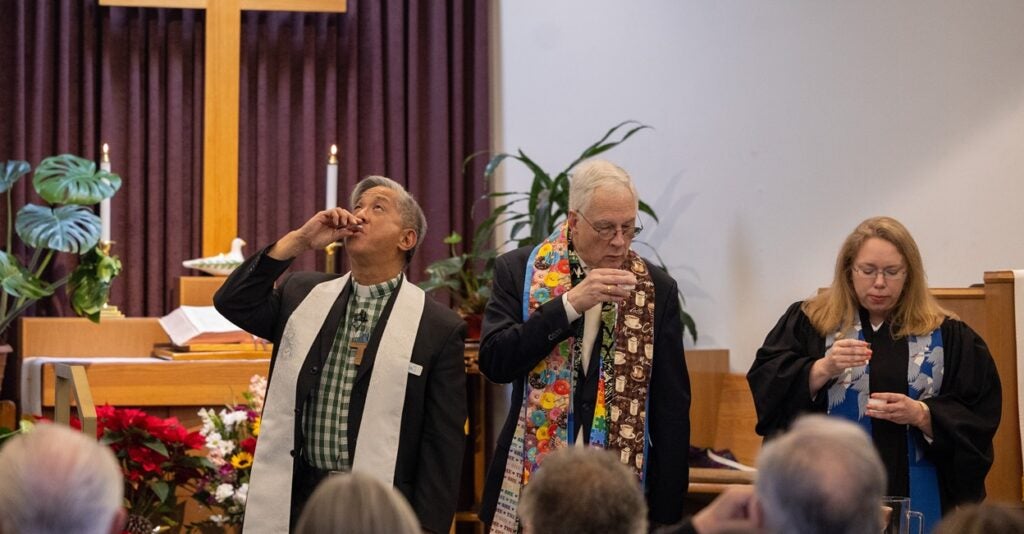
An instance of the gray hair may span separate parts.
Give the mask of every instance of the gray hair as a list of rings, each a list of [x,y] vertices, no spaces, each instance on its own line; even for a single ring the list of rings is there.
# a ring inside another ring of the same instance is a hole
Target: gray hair
[[[40,423],[27,433],[11,438],[0,452],[0,531],[8,533],[42,533],[105,534],[110,533],[123,503],[123,477],[119,466],[111,450],[79,432],[58,424]]]
[[[422,534],[417,517],[404,497],[394,488],[367,474],[353,472],[329,477],[318,486],[305,506],[296,526],[295,534],[340,533],[367,534]]]
[[[518,506],[518,511],[525,527],[533,534],[550,534],[568,532],[579,534],[643,534],[647,532],[647,508],[638,480],[630,470],[618,461],[618,457],[612,452],[595,448],[567,447],[551,453],[545,458],[541,467],[533,474],[524,490]]]
[[[789,432],[766,443],[759,456],[756,490],[762,506],[765,526],[768,532],[827,532],[831,534],[878,534],[881,523],[881,500],[886,490],[886,474],[879,455],[866,433],[854,423],[821,415],[806,415],[797,420]]]
[[[571,175],[569,194],[569,209],[580,213],[589,207],[594,192],[599,188],[616,186],[623,187],[629,190],[637,206],[639,202],[638,194],[631,178],[624,169],[606,160],[598,159],[591,159],[581,163],[574,168]]]
[[[398,206],[402,219],[403,226],[414,230],[417,237],[416,243],[406,254],[406,262],[411,261],[415,251],[424,240],[427,230],[427,223],[425,215],[417,201],[412,196],[401,184],[387,177],[373,175],[365,178],[356,185],[350,196],[350,206],[355,206],[358,200],[366,191],[375,187],[384,187],[397,193],[398,201]]]

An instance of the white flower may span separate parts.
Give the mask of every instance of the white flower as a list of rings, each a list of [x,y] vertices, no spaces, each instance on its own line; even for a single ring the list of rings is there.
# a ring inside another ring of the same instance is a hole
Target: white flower
[[[245,423],[248,419],[248,413],[245,411],[230,411],[232,412],[221,411],[221,419],[225,426],[227,432],[232,432],[235,426],[240,423]]]
[[[215,431],[215,425],[213,421],[213,417],[216,417],[214,412],[205,408],[201,408],[198,413],[202,422],[202,427],[199,433],[205,437]]]
[[[215,524],[219,526],[223,524],[226,520],[227,519],[223,516],[219,514],[214,514],[209,517],[210,521],[214,522]]]
[[[236,491],[234,495],[234,499],[236,503],[244,506],[247,498],[247,493],[249,488],[248,483],[243,483]]]
[[[221,457],[227,457],[236,449],[236,444],[231,440],[224,440],[219,433],[213,433],[206,438],[206,446],[211,457],[218,455]]]
[[[230,484],[224,483],[219,485],[216,489],[214,496],[218,503],[222,503],[229,499],[233,497],[234,493],[234,487]]]
[[[218,448],[211,448],[208,452],[208,458],[211,463],[216,467],[221,467],[228,462]]]
[[[259,375],[254,375],[250,380],[249,392],[253,396],[254,404],[253,408],[258,412],[262,411],[267,388],[267,379]]]

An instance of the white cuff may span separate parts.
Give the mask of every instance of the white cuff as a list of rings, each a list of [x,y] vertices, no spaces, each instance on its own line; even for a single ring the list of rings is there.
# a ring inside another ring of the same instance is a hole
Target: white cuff
[[[571,323],[580,318],[582,314],[577,311],[570,303],[567,297],[568,293],[562,293],[562,300],[568,322]]]

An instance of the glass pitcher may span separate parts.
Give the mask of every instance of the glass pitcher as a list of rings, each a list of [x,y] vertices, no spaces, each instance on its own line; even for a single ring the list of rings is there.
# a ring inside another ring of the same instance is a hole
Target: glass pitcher
[[[911,510],[910,502],[910,498],[904,497],[895,497],[887,496],[882,498],[883,518],[883,534],[911,534],[911,532],[918,534],[922,534],[923,526],[923,513]],[[916,530],[911,531],[911,518],[917,519],[917,526]]]

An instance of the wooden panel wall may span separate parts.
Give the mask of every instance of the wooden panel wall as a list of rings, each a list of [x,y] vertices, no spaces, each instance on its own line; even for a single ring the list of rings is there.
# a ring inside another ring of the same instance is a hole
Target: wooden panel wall
[[[1002,414],[1001,423],[994,439],[995,459],[994,464],[986,480],[986,487],[989,500],[1018,503],[1022,501],[1022,485],[1024,478],[1021,456],[1019,414],[1017,403],[1017,372],[1013,274],[1009,271],[985,272],[983,286],[959,289],[934,289],[933,292],[943,306],[958,314],[961,319],[981,335],[990,349],[996,364],[1002,387]]]

